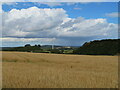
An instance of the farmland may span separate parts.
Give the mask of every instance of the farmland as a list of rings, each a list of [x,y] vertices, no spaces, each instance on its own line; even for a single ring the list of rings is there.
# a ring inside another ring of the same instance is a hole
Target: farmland
[[[38,53],[22,52],[9,52],[5,51],[3,52],[2,53],[3,67],[2,76],[3,88],[117,88],[118,86],[118,56],[108,56],[80,55],[75,55],[55,54]]]

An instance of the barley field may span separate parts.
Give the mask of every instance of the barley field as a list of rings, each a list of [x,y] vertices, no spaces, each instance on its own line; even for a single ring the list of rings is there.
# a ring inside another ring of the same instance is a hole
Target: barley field
[[[21,52],[2,52],[2,61],[3,59],[2,68],[2,73],[3,79],[2,77],[3,88],[117,88],[118,86],[118,56],[100,56],[80,55],[75,55],[55,54],[35,53]]]

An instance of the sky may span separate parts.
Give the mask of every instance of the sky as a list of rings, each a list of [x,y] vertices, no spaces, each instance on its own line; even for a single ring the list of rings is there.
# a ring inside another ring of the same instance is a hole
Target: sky
[[[118,38],[118,3],[116,2],[87,2],[14,2],[10,3],[3,3],[2,6],[2,23],[3,21],[2,30],[2,37],[0,40],[2,40],[2,46],[7,47],[18,46],[22,46],[28,43],[32,45],[36,44],[47,45],[54,45],[75,46],[80,46],[84,43],[93,40],[110,39],[114,39]]]

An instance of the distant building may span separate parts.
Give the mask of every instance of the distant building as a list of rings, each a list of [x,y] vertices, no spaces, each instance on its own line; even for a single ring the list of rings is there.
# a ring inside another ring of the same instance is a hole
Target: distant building
[[[72,48],[69,46],[65,46],[67,47],[63,47],[66,48]]]
[[[63,47],[56,47],[56,49],[61,49]]]

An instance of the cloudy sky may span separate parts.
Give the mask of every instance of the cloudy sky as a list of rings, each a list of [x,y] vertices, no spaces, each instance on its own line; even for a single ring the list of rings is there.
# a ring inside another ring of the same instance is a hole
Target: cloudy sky
[[[118,10],[118,3],[116,2],[98,2],[94,3],[76,2],[71,2],[67,3],[63,2],[41,2],[43,3],[37,2],[16,2],[12,3],[3,3],[2,6],[2,23],[3,21],[2,30],[2,34],[3,38],[0,39],[1,40],[3,41],[3,46],[21,46],[26,44],[29,43],[33,45],[36,44],[43,44],[41,45],[49,44],[71,46],[79,46],[83,44],[84,42],[93,40],[104,39],[109,39],[118,38]],[[97,0],[95,1],[100,1],[98,0]]]

